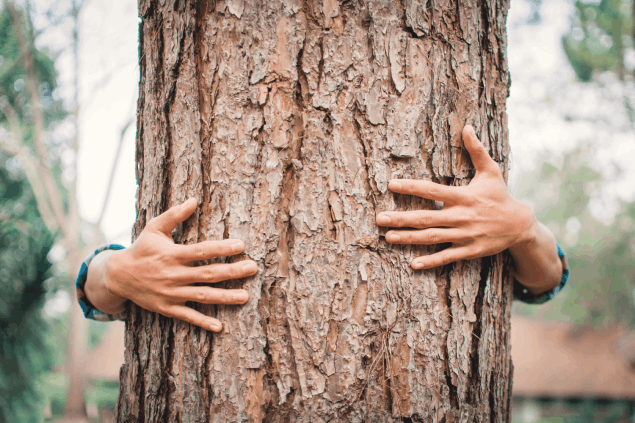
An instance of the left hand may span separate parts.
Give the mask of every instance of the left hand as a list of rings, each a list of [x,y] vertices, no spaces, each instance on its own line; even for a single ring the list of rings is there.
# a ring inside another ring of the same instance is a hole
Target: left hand
[[[529,206],[516,200],[510,195],[497,164],[490,157],[476,136],[473,128],[468,125],[463,130],[463,140],[477,173],[467,187],[452,187],[422,180],[396,179],[389,182],[389,189],[394,192],[412,195],[443,202],[444,206],[442,210],[425,210],[401,212],[382,212],[376,218],[377,225],[382,226],[417,228],[420,230],[390,230],[385,237],[387,242],[402,244],[429,244],[452,243],[451,247],[430,255],[415,258],[410,265],[415,269],[427,269],[448,264],[460,260],[473,259],[496,254],[511,247],[531,240],[535,235],[537,223],[534,213]]]

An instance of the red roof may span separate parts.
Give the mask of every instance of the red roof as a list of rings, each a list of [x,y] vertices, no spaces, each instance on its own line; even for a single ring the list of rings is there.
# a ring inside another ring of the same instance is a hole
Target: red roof
[[[514,367],[513,395],[533,397],[594,397],[635,399],[635,369],[629,362],[629,354],[632,358],[635,336],[620,326],[611,326],[601,329],[591,327],[577,328],[571,323],[552,322],[548,323],[517,316],[512,316],[512,356]]]

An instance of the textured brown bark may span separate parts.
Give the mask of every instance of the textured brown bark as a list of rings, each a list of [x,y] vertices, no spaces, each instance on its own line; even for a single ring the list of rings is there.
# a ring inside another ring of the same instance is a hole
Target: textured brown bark
[[[475,172],[459,137],[463,125],[470,122],[506,176],[508,151],[505,105],[510,80],[506,63],[506,0],[304,1],[160,1],[140,0],[140,90],[137,143],[138,215],[134,235],[138,235],[148,220],[193,195],[201,201],[198,213],[179,228],[174,238],[183,243],[234,238],[245,240],[248,256],[260,264],[259,275],[220,286],[248,288],[251,300],[243,307],[193,305],[225,323],[219,335],[130,306],[126,338],[126,360],[122,371],[117,415],[120,422],[266,422],[508,421],[512,370],[509,346],[509,320],[512,295],[509,262],[503,255],[455,264],[429,271],[412,271],[409,261],[438,248],[388,245],[374,220],[377,213],[387,210],[407,210],[438,207],[433,202],[390,193],[386,185],[391,178],[417,178],[454,185],[467,185]]]

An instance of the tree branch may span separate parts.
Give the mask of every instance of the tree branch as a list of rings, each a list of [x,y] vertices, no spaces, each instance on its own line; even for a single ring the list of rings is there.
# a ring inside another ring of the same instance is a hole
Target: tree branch
[[[115,172],[121,155],[122,149],[124,142],[124,137],[127,130],[133,122],[133,119],[129,119],[122,128],[120,132],[120,136],[114,160],[113,161],[104,200],[99,218],[96,225],[100,226],[103,220],[109,201],[114,181]]]
[[[17,9],[12,1],[7,1],[6,3],[12,15],[14,27],[23,60],[23,67],[27,76],[27,89],[30,95],[33,124],[33,137],[35,149],[35,165],[39,179],[43,185],[47,200],[58,227],[60,228],[67,239],[72,238],[70,229],[67,223],[65,214],[62,207],[61,194],[56,186],[54,177],[50,167],[46,161],[47,151],[44,141],[44,127],[37,84],[37,77],[35,73],[32,51],[32,44],[28,42],[22,27],[22,15]]]
[[[47,197],[45,189],[41,182],[37,167],[37,159],[33,156],[28,148],[21,143],[22,137],[21,127],[17,113],[7,101],[0,103],[0,109],[7,119],[9,123],[9,128],[13,138],[13,143],[11,144],[0,139],[0,148],[10,155],[18,158],[23,164],[27,179],[34,193],[40,214],[48,229],[53,233],[57,232],[59,226],[47,201]]]

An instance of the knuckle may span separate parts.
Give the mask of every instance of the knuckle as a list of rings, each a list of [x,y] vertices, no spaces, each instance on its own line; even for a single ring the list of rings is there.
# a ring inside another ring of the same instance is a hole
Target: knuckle
[[[421,227],[426,227],[430,226],[430,216],[426,214],[420,214],[417,220],[418,220],[418,225]]]
[[[439,238],[438,233],[434,231],[429,231],[431,232],[428,232],[427,240],[432,244],[434,244],[438,243]]]
[[[196,297],[196,301],[202,303],[206,301],[207,297],[207,296],[205,292],[201,290],[202,291],[198,291],[195,296]]]
[[[470,254],[471,258],[476,258],[483,257],[485,254],[485,249],[483,246],[479,245],[478,246],[474,246],[472,250],[472,254]]]
[[[151,289],[155,295],[165,298],[169,297],[171,296],[169,290],[165,287],[161,285],[156,284],[151,287]]]
[[[176,281],[180,278],[179,277],[178,273],[173,269],[164,269],[160,272],[161,275],[161,279],[163,280],[172,281]]]
[[[206,281],[210,281],[211,282],[216,281],[217,277],[217,274],[212,267],[205,267],[203,271],[203,276]]]
[[[439,189],[438,186],[432,183],[428,182],[427,181],[425,190],[429,195],[434,196],[435,196],[439,193]]]
[[[468,190],[463,191],[463,201],[466,205],[471,207],[475,205],[477,202],[478,198]],[[472,213],[474,213],[473,210]]]
[[[156,273],[156,277],[158,281],[166,281],[171,280],[171,278],[172,272],[167,270],[166,268],[160,268]]]
[[[172,315],[169,308],[166,304],[159,304],[156,306],[156,310],[158,313],[167,317],[172,317]]]
[[[197,260],[205,260],[206,252],[205,253],[205,248],[200,244],[196,244],[194,248],[194,256],[195,256]]]
[[[158,216],[151,219],[147,222],[145,227],[149,229],[153,229],[157,224],[158,218],[159,218]]]

